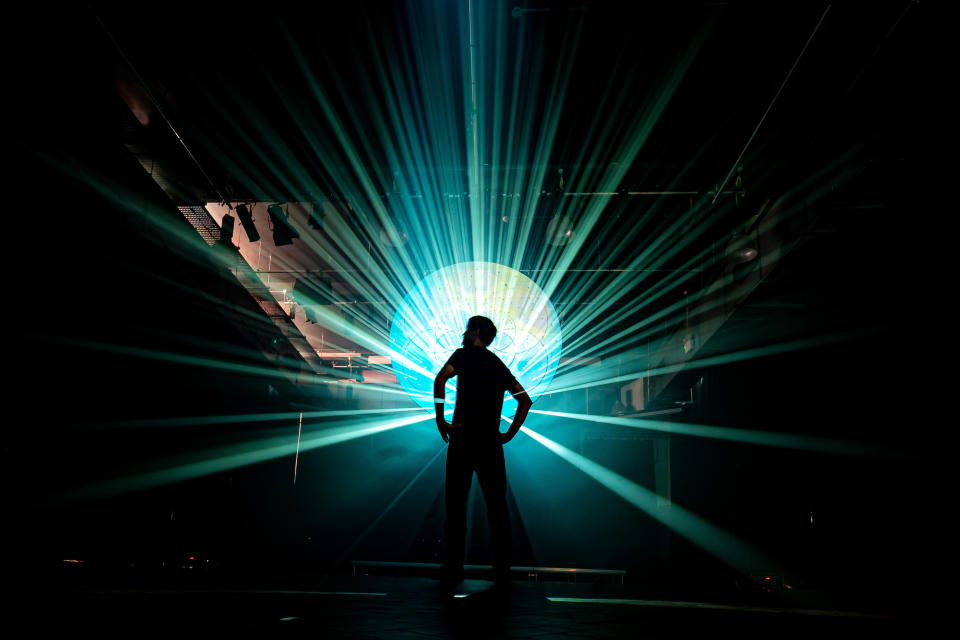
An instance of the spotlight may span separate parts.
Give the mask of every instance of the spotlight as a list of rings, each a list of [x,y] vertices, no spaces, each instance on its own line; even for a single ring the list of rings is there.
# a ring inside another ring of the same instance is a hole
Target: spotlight
[[[571,222],[566,216],[560,215],[555,215],[548,224],[546,235],[547,243],[553,246],[563,246],[569,243],[573,235],[574,230]]]
[[[252,243],[260,240],[260,236],[253,221],[250,209],[245,205],[239,205],[236,209],[236,213],[247,236],[248,240]]]
[[[234,233],[234,224],[235,220],[233,216],[228,215],[224,215],[220,230],[220,237],[219,239],[222,244],[231,245],[231,241]]]
[[[291,245],[294,239],[300,237],[298,233],[290,224],[288,218],[288,214],[284,212],[278,204],[271,204],[268,208],[268,213],[270,217],[273,230],[273,238],[275,246]]]

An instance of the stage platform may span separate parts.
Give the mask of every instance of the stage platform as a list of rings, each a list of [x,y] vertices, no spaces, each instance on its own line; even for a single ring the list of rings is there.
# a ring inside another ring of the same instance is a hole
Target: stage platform
[[[675,598],[634,585],[605,582],[581,583],[514,581],[507,590],[498,590],[487,580],[468,579],[452,593],[444,593],[437,580],[427,577],[369,575],[339,575],[318,579],[315,584],[293,588],[231,588],[199,584],[156,586],[77,585],[18,593],[24,602],[10,609],[7,628],[21,627],[28,637],[47,637],[51,633],[75,635],[89,633],[97,637],[174,637],[348,638],[360,640],[374,638],[640,638],[735,637],[743,638],[922,637],[925,617],[907,610],[831,607],[815,594],[755,594],[701,599]]]

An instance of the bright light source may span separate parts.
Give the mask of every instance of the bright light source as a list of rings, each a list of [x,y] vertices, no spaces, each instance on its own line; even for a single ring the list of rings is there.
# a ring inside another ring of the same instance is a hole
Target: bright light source
[[[508,366],[533,399],[545,392],[553,378],[559,361],[562,343],[558,317],[550,301],[537,284],[516,270],[491,262],[465,262],[446,267],[428,275],[407,294],[393,318],[390,335],[390,351],[403,357],[392,359],[392,366],[401,385],[420,406],[433,412],[433,377],[461,344],[467,321],[473,315],[484,315],[492,319],[499,331],[490,349]],[[502,412],[509,417],[513,416],[517,405],[514,399],[506,398]],[[455,403],[455,392],[447,392],[447,403]]]

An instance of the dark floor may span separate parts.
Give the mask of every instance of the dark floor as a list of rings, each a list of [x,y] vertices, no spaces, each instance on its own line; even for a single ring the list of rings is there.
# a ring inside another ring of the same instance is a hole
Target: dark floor
[[[312,587],[293,590],[196,586],[153,588],[80,587],[20,594],[29,600],[12,611],[24,621],[22,637],[65,637],[88,633],[95,637],[205,637],[416,638],[668,638],[706,636],[765,637],[916,637],[922,635],[920,617],[911,612],[838,610],[819,604],[816,594],[780,594],[767,600],[719,599],[698,601],[660,598],[633,585],[514,581],[507,593],[498,592],[485,580],[466,580],[452,596],[443,594],[438,581],[423,577],[377,576],[336,576],[320,580]]]

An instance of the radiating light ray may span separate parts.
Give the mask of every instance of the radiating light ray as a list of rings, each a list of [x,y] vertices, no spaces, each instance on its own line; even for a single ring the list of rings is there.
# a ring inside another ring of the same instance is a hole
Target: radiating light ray
[[[731,534],[665,498],[538,433],[523,425],[520,430],[546,448],[634,506],[726,564],[744,574],[748,574],[760,567],[774,566],[768,557]],[[665,500],[668,506],[660,506]]]
[[[235,259],[230,252],[216,246],[208,247],[195,230],[178,218],[172,207],[162,207],[149,200],[129,185],[112,180],[73,160],[54,156],[29,147],[23,147],[26,151],[62,174],[94,192],[106,201],[116,206],[119,210],[131,213],[148,221],[155,236],[146,238],[155,242],[162,243],[194,266],[222,277],[219,267],[232,267]]]
[[[226,357],[232,356],[252,364],[262,363],[264,358],[264,350],[252,347],[248,347],[182,332],[164,330],[154,327],[145,327],[137,327],[139,335],[162,338],[170,343],[177,343],[187,350],[194,350],[198,348],[205,354],[217,354]],[[289,371],[305,370],[307,365],[301,359],[283,355],[273,355],[270,362],[283,369]],[[270,323],[259,336],[264,343],[280,337],[275,324]],[[323,370],[334,375],[338,375],[332,367],[318,367]]]
[[[235,304],[228,300],[188,284],[182,281],[167,277],[155,270],[128,261],[112,260],[117,266],[134,273],[139,277],[153,280],[171,289],[181,291],[185,293],[192,298],[212,305],[230,316],[239,318],[257,328],[262,329],[265,334],[276,335],[276,325],[260,311]],[[236,285],[236,280],[228,270],[217,269],[212,271],[223,280],[231,285]]]
[[[882,330],[877,327],[864,327],[863,329],[827,334],[734,351],[716,356],[708,356],[668,365],[646,368],[642,367],[628,373],[610,376],[607,372],[617,369],[620,365],[614,365],[595,367],[593,371],[581,370],[558,374],[551,389],[551,393],[558,393],[620,382],[632,381],[642,378],[726,364],[808,349],[858,340],[879,334]],[[624,351],[623,355],[631,355],[631,351]]]
[[[628,262],[618,265],[624,270],[608,282],[599,281],[599,272],[573,280],[571,285],[557,292],[564,298],[578,299],[589,293],[592,297],[605,302],[594,310],[572,315],[567,324],[570,348],[575,350],[578,343],[582,338],[577,338],[577,334],[587,335],[604,330],[608,326],[629,315],[618,302],[645,279],[649,270],[655,270],[680,249],[662,250],[658,259],[656,250],[660,243],[670,238],[685,239],[689,234],[682,233],[683,225],[693,223],[702,210],[704,202],[698,202],[665,229],[653,229],[648,235],[652,238],[642,250]],[[666,199],[661,197],[655,200],[636,226],[633,232],[616,239],[609,255],[616,256],[635,245],[637,237],[646,231],[646,226]],[[683,271],[694,266],[703,267],[704,259],[709,264],[709,253],[704,251],[677,268],[675,278],[682,281],[691,275]],[[667,188],[672,188],[681,182],[699,157],[708,148],[709,140],[673,179]],[[695,228],[697,235],[704,233],[711,227],[708,219],[704,219]],[[627,200],[621,199],[615,210],[610,212],[615,218],[627,207]],[[643,298],[648,300],[649,292],[644,292]]]
[[[710,287],[698,290],[655,314],[641,317],[634,325],[600,341],[592,339],[601,331],[627,318],[639,316],[643,309],[668,293],[684,285],[689,275],[684,271],[694,265],[710,267],[725,260],[723,255],[710,256],[710,247],[689,258],[672,276],[668,276],[637,297],[617,305],[619,299],[646,279],[646,274],[632,275],[625,272],[600,290],[591,292],[592,297],[605,301],[592,310],[572,315],[564,325],[568,334],[567,347],[583,358],[616,345],[622,349],[627,346],[621,342],[627,335],[634,341],[649,337],[656,329],[639,334],[639,329],[671,314],[685,315],[684,306],[694,304],[691,315],[702,314],[726,304],[737,296],[729,293],[696,305],[704,296],[712,296]],[[850,180],[855,174],[848,168],[860,147],[855,147],[845,151],[783,195],[780,200],[795,203],[783,208],[774,219],[763,218],[755,232],[759,236],[774,232],[773,225],[782,225],[806,213],[810,205],[830,193],[838,182]],[[668,228],[659,233],[628,267],[644,265],[655,268],[676,254],[728,213],[723,208],[716,209],[689,231],[681,233],[681,229],[699,216],[710,196],[708,192],[687,212],[682,215]],[[776,263],[792,250],[792,242],[761,255],[759,261],[726,274],[728,286],[737,283],[744,274]],[[681,238],[659,255],[654,251],[664,239]],[[731,230],[719,241],[726,242],[733,235]],[[577,349],[583,342],[591,345],[585,350]],[[794,197],[800,193],[807,194],[801,199]],[[581,287],[576,293],[587,290]]]
[[[290,441],[289,431],[286,435],[275,435],[237,444],[228,445],[191,453],[181,457],[156,462],[157,469],[146,472],[136,473],[67,490],[53,498],[54,503],[78,501],[103,498],[146,489],[209,475],[296,454],[297,444]],[[411,416],[400,418],[375,420],[317,430],[307,435],[300,443],[300,451],[309,451],[431,420],[431,415],[418,413]],[[188,456],[194,460],[185,462],[181,461]]]
[[[531,409],[530,413],[546,415],[579,421],[613,425],[656,432],[730,441],[762,446],[785,448],[837,455],[860,456],[905,457],[902,452],[873,444],[785,433],[693,424],[638,418],[632,418],[571,413]]]
[[[229,414],[202,416],[178,416],[172,417],[131,419],[73,425],[74,428],[101,429],[105,430],[139,428],[175,428],[229,424],[246,424],[262,422],[279,422],[296,418],[301,415],[309,420],[345,417],[361,417],[369,415],[388,414],[420,411],[420,407],[398,407],[394,408],[374,409],[325,410],[288,412],[277,412],[242,414]]]
[[[879,330],[875,328],[865,328],[858,331],[842,332],[789,341],[760,347],[755,347],[720,355],[692,359],[685,362],[658,367],[645,368],[622,375],[608,376],[594,372],[573,372],[558,375],[551,390],[552,394],[621,382],[634,381],[642,377],[661,375],[731,363],[855,340],[877,334]]]
[[[376,219],[382,223],[387,221],[378,196],[383,190],[383,185],[367,171],[372,141],[389,142],[385,146],[386,153],[396,159],[398,165],[417,166],[429,157],[415,137],[403,133],[410,127],[398,126],[427,122],[418,115],[423,105],[434,104],[436,95],[445,95],[444,90],[426,83],[426,90],[417,103],[410,104],[419,89],[409,90],[409,67],[387,63],[389,51],[374,57],[375,75],[380,84],[388,88],[386,106],[380,118],[371,118],[372,129],[355,119],[354,115],[340,112],[326,96],[326,91],[316,82],[305,57],[293,43],[293,38],[287,38],[292,53],[319,107],[338,143],[333,155],[325,151],[311,123],[315,120],[305,113],[297,100],[282,100],[299,126],[304,130],[306,143],[316,152],[321,163],[333,173],[340,159],[346,157],[351,168],[349,175],[342,172],[336,175],[342,182],[357,186],[366,195]],[[470,83],[471,107],[467,110],[474,120],[470,132],[470,148],[478,159],[482,147],[484,158],[491,152],[487,150],[500,148],[502,138],[497,128],[483,128],[480,122],[498,122],[504,109],[498,97],[477,83],[477,76],[487,78],[486,69],[478,69],[479,62],[494,59],[498,69],[506,70],[504,52],[494,46],[505,46],[505,40],[499,37],[489,38],[486,34],[463,52],[472,62],[470,69],[474,74]],[[553,65],[552,79],[545,86],[549,94],[547,105],[554,115],[545,119],[535,109],[536,101],[526,101],[524,110],[518,111],[517,106],[521,101],[511,103],[510,132],[535,130],[540,132],[534,157],[545,160],[549,155],[569,76],[563,72],[566,63]],[[298,185],[284,177],[282,164],[273,159],[284,158],[286,163],[297,162],[290,150],[280,142],[278,133],[264,117],[246,105],[240,110],[246,121],[229,120],[251,146],[259,140],[278,140],[270,152],[268,166],[281,182],[280,186],[289,191],[303,190],[317,185]],[[633,134],[620,137],[620,143],[631,147],[633,156],[639,150],[668,102],[673,90],[694,57],[698,46],[693,45],[678,60],[678,68],[664,75],[667,84],[652,91],[657,97],[649,116],[634,119]],[[476,161],[471,168],[469,181],[476,197],[469,199],[469,220],[481,218],[487,221],[487,225],[471,223],[474,254],[486,255],[492,217],[478,187],[482,178],[480,164]],[[485,13],[475,22],[473,5],[467,6],[466,24],[472,36],[475,25],[501,35],[505,26],[514,30],[514,22],[489,18]],[[378,353],[384,353],[381,336],[372,335],[355,325],[343,330],[345,336]],[[605,180],[612,184],[621,177],[604,172],[592,174],[585,172],[577,176],[578,188],[594,187]],[[396,282],[388,278],[376,285],[377,293],[393,301],[410,281]],[[578,250],[575,245],[563,251],[555,251],[539,262],[562,268]],[[424,193],[423,186],[431,183],[430,177],[419,171],[413,171],[408,182],[406,172],[398,174],[401,187],[414,186]],[[348,266],[347,261],[338,259],[330,243],[318,244],[317,238],[323,235],[306,233],[300,235],[304,242],[322,248],[334,257],[334,266]],[[410,273],[415,266],[407,250],[397,252],[399,263],[382,254],[386,261],[402,268],[393,272]],[[419,257],[429,259],[435,255],[449,255],[446,239],[434,236],[430,238],[434,251],[421,252]],[[535,173],[525,186],[529,202],[536,202],[542,171],[539,175]],[[520,87],[519,79],[530,74],[541,61],[513,68],[514,87]],[[575,56],[578,21],[570,23],[571,46],[564,48],[565,55]],[[364,91],[372,98],[376,92],[369,74],[361,73],[358,78]],[[433,193],[424,211],[432,214],[446,209]],[[400,45],[401,55],[391,59],[423,63],[417,52],[412,55]],[[335,314],[321,310],[321,323],[334,326],[340,319]],[[591,201],[579,205],[589,208],[595,218],[607,205]],[[529,147],[507,137],[506,147],[522,153]],[[603,146],[599,144],[588,151],[590,163],[600,165],[598,153]],[[354,278],[351,283],[362,291],[374,292],[365,287],[364,278]],[[530,233],[532,216],[522,216],[525,233]],[[524,125],[536,118],[547,125],[534,128]],[[613,129],[605,123],[602,136],[604,140],[612,135]],[[429,24],[437,21],[436,17],[417,14]],[[308,175],[300,165],[291,174],[298,176]],[[332,74],[336,86],[343,87],[335,69]],[[432,150],[442,154],[449,152],[442,145]],[[476,46],[488,47],[477,58]],[[422,39],[417,45],[436,46],[431,42]],[[381,45],[371,36],[370,41],[375,50]],[[223,106],[225,119],[235,117]],[[592,224],[584,221],[581,225],[588,232]],[[535,166],[546,168],[546,162],[534,162]],[[516,61],[532,59],[527,56],[516,56]],[[424,224],[424,229],[432,229],[438,225]],[[516,247],[522,250],[526,243],[520,242]],[[353,244],[354,251],[361,248],[358,242]],[[433,133],[425,130],[426,139]],[[430,313],[425,308],[417,313]],[[389,121],[393,127],[382,126]],[[253,131],[257,132],[257,138],[251,137]],[[355,316],[354,309],[346,312]],[[428,376],[434,372],[420,372]],[[622,148],[615,151],[621,156]],[[553,272],[556,279],[559,269]]]
[[[597,144],[591,148],[592,155],[586,164],[598,164],[601,157],[617,158],[618,164],[598,175],[581,174],[575,183],[574,190],[616,191],[633,161],[639,153],[696,56],[706,36],[706,30],[701,29],[694,36],[684,52],[676,58],[672,67],[663,71],[654,90],[652,100],[644,104],[642,113],[628,121],[627,131],[614,140],[615,131],[611,128],[618,120],[610,119],[603,123],[605,128],[601,130],[600,139],[610,139],[610,145]],[[609,204],[608,199],[590,198],[576,203],[580,208],[567,212],[588,232],[598,223],[601,214]],[[564,270],[568,268],[588,236],[587,232],[576,235],[571,244],[554,265],[559,269]],[[562,271],[556,271],[545,284],[545,289],[550,297],[559,286]]]
[[[337,567],[341,565],[349,558],[352,553],[367,537],[396,505],[409,491],[446,449],[446,445],[440,447],[437,451],[414,475],[411,479],[391,500],[386,506],[341,554],[339,560],[334,562],[332,566]]]
[[[689,323],[688,330],[695,333],[701,325],[707,324],[714,318],[708,315],[712,312],[731,310],[735,302],[744,298],[758,283],[760,279],[747,280],[744,275],[756,269],[756,265],[746,265],[739,270],[730,272],[718,278],[712,287],[704,288],[653,313],[643,316],[631,325],[601,339],[596,339],[592,331],[581,333],[580,344],[589,341],[589,346],[577,351],[578,357],[589,357],[597,353],[622,352],[637,343],[646,342],[663,332],[663,326],[680,327],[686,318],[707,317],[704,322]]]
[[[132,346],[61,337],[38,336],[38,338],[75,347],[122,355],[175,363],[271,379],[277,379],[289,381],[294,380],[298,383],[312,385],[322,385],[343,384],[339,381],[331,381],[312,374],[306,375],[300,370],[293,371],[265,366],[251,365],[224,360],[163,351]],[[359,392],[372,392],[388,394],[407,395],[404,391],[384,385],[365,383],[352,386]],[[333,374],[342,375],[337,369],[330,369]]]
[[[301,412],[299,418],[297,443],[295,455],[294,468],[293,483],[296,484],[299,455],[300,445],[302,433],[303,415]]]

